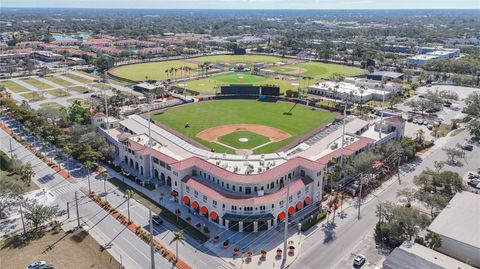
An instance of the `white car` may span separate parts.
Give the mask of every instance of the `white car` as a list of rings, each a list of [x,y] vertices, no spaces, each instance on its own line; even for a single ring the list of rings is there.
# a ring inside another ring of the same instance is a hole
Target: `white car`
[[[361,255],[357,255],[354,259],[354,263],[353,261],[354,266],[361,266],[366,262],[366,258],[365,256],[360,254]]]
[[[27,269],[35,269],[43,265],[46,265],[46,261],[39,261],[32,263],[25,268]]]

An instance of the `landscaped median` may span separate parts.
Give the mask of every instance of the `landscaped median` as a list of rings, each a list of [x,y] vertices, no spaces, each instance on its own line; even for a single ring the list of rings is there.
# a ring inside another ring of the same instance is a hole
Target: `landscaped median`
[[[309,217],[306,221],[302,222],[301,231],[304,232],[305,232],[318,223],[325,219],[327,215],[327,212],[325,211],[321,211],[323,212],[319,212]]]
[[[134,223],[130,219],[130,223],[126,216],[119,212],[116,207],[113,206],[101,196],[94,192],[88,193],[88,191],[82,191],[90,197],[92,201],[93,201],[101,207],[111,215],[123,225],[127,227],[130,231],[134,233],[141,239],[146,243],[150,243],[150,233],[140,226]],[[153,244],[156,251],[157,252],[170,262],[175,264],[176,267],[180,269],[190,269],[193,268],[186,263],[186,262],[181,259],[176,260],[175,254],[169,249],[161,244],[161,243],[154,239]]]

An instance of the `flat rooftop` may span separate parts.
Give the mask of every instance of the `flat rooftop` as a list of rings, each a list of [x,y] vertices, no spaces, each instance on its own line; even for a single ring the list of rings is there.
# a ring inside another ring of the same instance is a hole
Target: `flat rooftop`
[[[465,191],[456,194],[450,202],[436,218],[431,224],[428,229],[441,235],[474,247],[480,249],[480,195]]]

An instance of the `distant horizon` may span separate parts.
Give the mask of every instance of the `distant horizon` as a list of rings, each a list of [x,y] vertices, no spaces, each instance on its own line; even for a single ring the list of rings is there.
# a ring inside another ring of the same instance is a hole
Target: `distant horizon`
[[[480,10],[480,3],[476,0],[463,0],[449,1],[427,0],[406,0],[393,2],[381,0],[298,0],[294,1],[288,0],[178,0],[174,1],[142,0],[133,1],[127,0],[85,0],[81,1],[71,0],[2,0],[2,8],[66,8],[99,9],[138,9],[173,10],[279,10],[452,10],[456,9],[463,10]]]

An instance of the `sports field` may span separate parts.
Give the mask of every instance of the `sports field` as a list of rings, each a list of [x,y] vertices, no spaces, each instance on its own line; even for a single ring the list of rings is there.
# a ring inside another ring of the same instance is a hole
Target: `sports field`
[[[178,60],[174,60],[172,61],[167,61],[147,63],[136,64],[123,66],[116,68],[110,71],[114,75],[136,81],[143,81],[147,79],[158,80],[165,80],[172,77],[175,77],[175,72],[171,73],[167,72],[172,68],[178,68],[182,67],[187,66],[195,70],[190,71],[191,75],[196,75],[197,64],[187,62]],[[180,78],[182,74],[180,73],[183,71],[176,71],[176,77]]]
[[[318,62],[309,62],[307,63],[303,63],[272,68],[273,71],[284,74],[296,75],[300,75],[306,77],[324,78],[327,79],[331,78],[332,74],[337,73],[341,74],[346,77],[350,76],[354,76],[364,74],[364,71],[360,68],[335,64],[331,64]]]
[[[207,78],[182,82],[176,84],[177,86],[185,88],[199,92],[203,94],[216,93],[220,88],[220,86],[234,84],[242,84],[265,85],[275,85],[280,87],[280,91],[283,92],[287,91],[289,89],[294,90],[298,88],[298,82],[293,80],[281,79],[275,79],[271,77],[265,77],[252,75],[248,73],[239,73],[241,72],[224,75],[214,76]]]
[[[273,56],[263,55],[215,55],[211,56],[206,56],[181,60],[175,60],[158,62],[144,63],[123,66],[115,68],[110,71],[114,75],[136,81],[144,81],[146,78],[156,80],[165,80],[169,78],[178,78],[182,77],[182,71],[178,70],[175,76],[175,73],[165,72],[173,68],[178,68],[186,66],[194,69],[189,71],[188,72],[190,76],[196,76],[198,71],[198,65],[208,62],[209,63],[224,63],[229,64],[244,63],[250,66],[254,63],[258,63],[271,64],[280,62],[289,63],[294,63],[295,60]],[[187,75],[183,73],[184,78]]]
[[[30,92],[30,90],[21,85],[18,84],[13,81],[8,80],[0,82],[0,85],[2,85],[9,89],[10,90],[15,93]]]
[[[243,124],[248,125],[248,124],[268,128],[276,129],[284,133],[289,138],[280,138],[275,142],[269,143],[254,150],[254,153],[269,153],[274,152],[283,146],[288,144],[301,136],[314,129],[330,122],[335,118],[335,114],[321,110],[313,110],[308,107],[285,102],[264,102],[253,100],[217,100],[185,105],[165,110],[152,115],[153,120],[158,121],[194,140],[202,144],[219,152],[233,153],[236,151],[214,142],[210,142],[200,138],[196,135],[206,130],[214,127]],[[219,137],[220,142],[223,141],[236,148],[247,148],[244,146],[239,146],[240,142],[238,133],[241,130],[224,134],[228,137]],[[248,135],[248,141],[254,140],[250,146],[255,147],[266,140],[260,140],[260,137]],[[293,108],[291,114],[286,114]],[[186,123],[190,125],[186,129]],[[261,135],[257,131],[256,135]],[[250,131],[247,129],[242,131]]]
[[[54,88],[55,87],[50,86],[50,85],[43,82],[34,78],[25,78],[27,79],[22,79],[22,81],[29,84],[38,89],[42,90]]]

